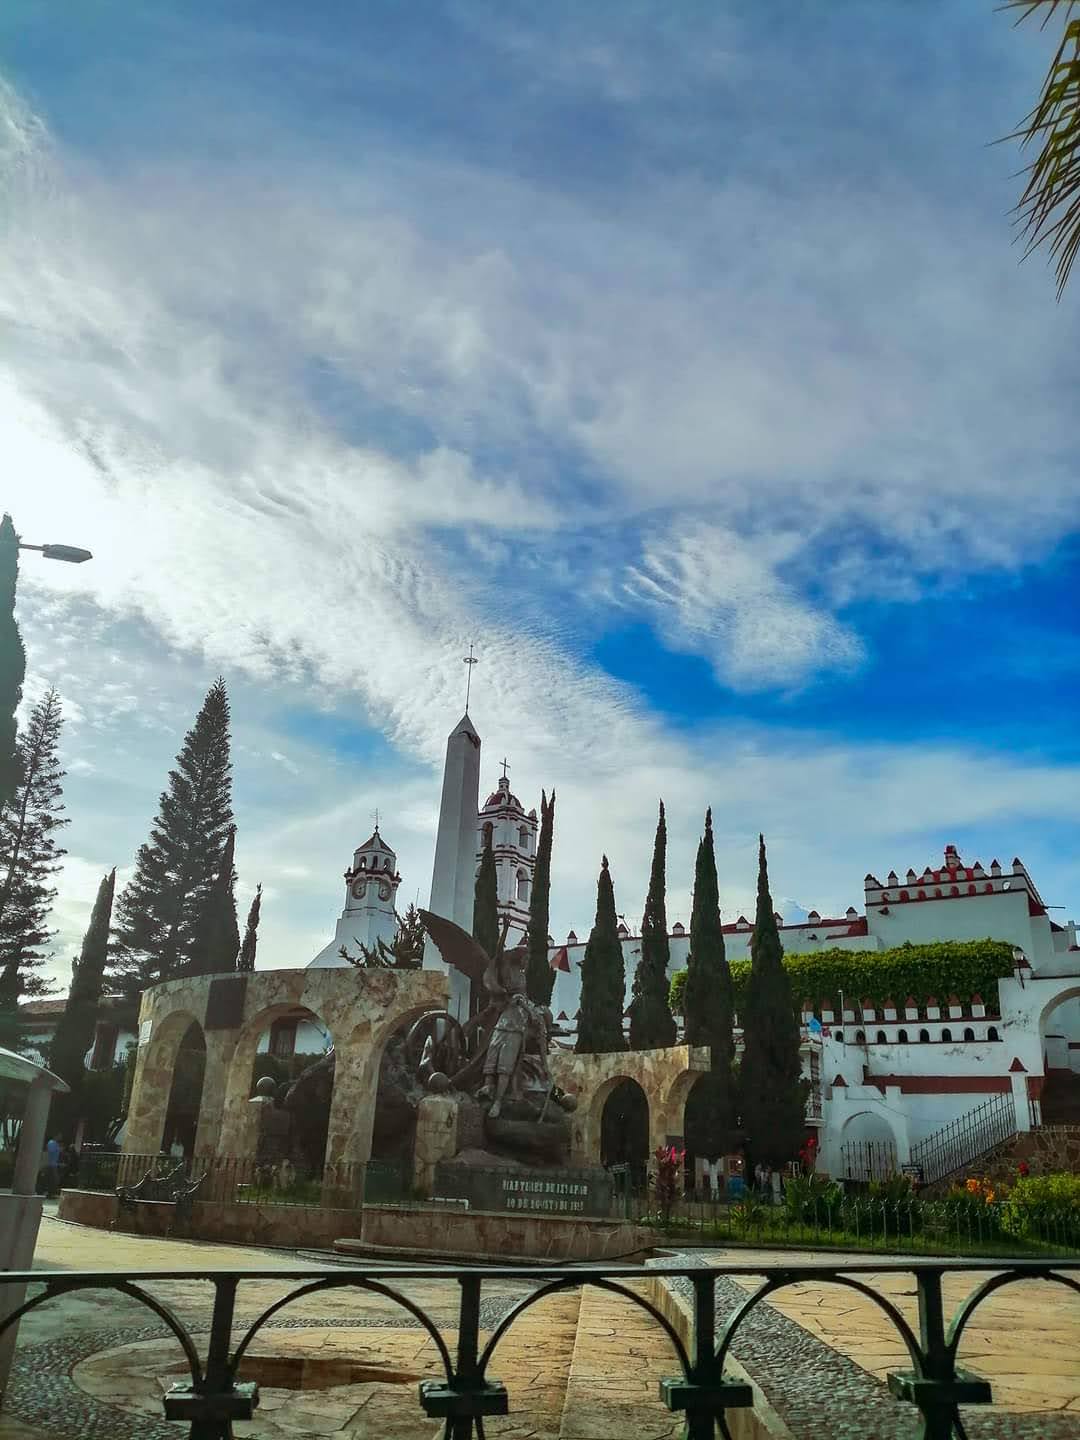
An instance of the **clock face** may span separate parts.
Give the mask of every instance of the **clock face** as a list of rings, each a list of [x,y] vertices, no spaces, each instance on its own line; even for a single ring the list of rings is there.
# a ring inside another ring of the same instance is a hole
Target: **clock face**
[[[359,879],[353,882],[351,890],[352,896],[358,900],[364,898],[366,893],[367,881],[363,879]]]
[[[391,888],[389,882],[381,881],[379,887],[379,895],[381,900],[385,902],[389,900],[391,895]]]

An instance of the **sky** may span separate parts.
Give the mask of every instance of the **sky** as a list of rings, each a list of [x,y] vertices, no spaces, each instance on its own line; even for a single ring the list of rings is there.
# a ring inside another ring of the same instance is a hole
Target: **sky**
[[[483,791],[494,787],[504,755],[526,809],[557,789],[551,931],[589,930],[601,853],[609,854],[619,910],[634,924],[643,907],[658,799],[667,803],[669,919],[688,921],[696,842],[712,805],[725,918],[752,912],[758,830],[767,836],[774,895],[787,914],[861,906],[863,875],[923,868],[954,842],[967,859],[1023,858],[1057,919],[1079,914],[1080,642],[1079,278],[1059,301],[1044,255],[1024,260],[1011,215],[1025,158],[1006,137],[1032,106],[1058,37],[973,0],[749,3],[334,4],[10,0],[0,12],[0,498],[24,539],[85,545],[95,558],[78,568],[23,556],[18,611],[28,653],[27,704],[54,684],[63,696],[68,850],[56,908],[55,976],[66,980],[100,875],[115,863],[125,880],[185,731],[219,672],[232,696],[240,915],[261,880],[260,966],[303,965],[327,942],[343,901],[342,873],[378,811],[403,875],[401,899],[428,898],[444,741],[463,710],[466,652],[476,644],[471,715],[483,739]]]

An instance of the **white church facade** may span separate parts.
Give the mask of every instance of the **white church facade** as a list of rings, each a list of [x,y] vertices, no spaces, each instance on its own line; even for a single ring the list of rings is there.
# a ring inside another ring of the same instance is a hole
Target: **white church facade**
[[[1080,1124],[1080,953],[1075,922],[1054,922],[1028,871],[1018,857],[1008,866],[966,861],[951,844],[936,865],[864,880],[863,907],[830,917],[813,911],[798,924],[779,923],[781,941],[788,954],[838,949],[856,953],[935,941],[998,940],[1013,947],[1014,974],[997,982],[997,994],[962,998],[947,992],[920,1002],[900,995],[878,1006],[858,995],[857,968],[841,1011],[820,997],[802,996],[804,1074],[811,1086],[806,1122],[818,1133],[821,1169],[842,1175],[854,1142],[886,1145],[898,1165],[913,1163],[938,1132],[989,1105],[1011,1108],[1019,1131],[1056,1119],[1062,1105],[1071,1122]],[[481,740],[467,712],[448,736],[429,908],[471,931],[476,873],[483,846],[489,839],[495,855],[500,913],[510,923],[510,943],[519,943],[526,930],[536,857],[537,815],[512,793],[505,767],[495,789],[480,803]],[[376,829],[346,871],[346,901],[333,938],[311,962],[314,966],[345,965],[340,949],[393,941],[399,876],[393,851]],[[551,1004],[561,1046],[570,1048],[575,1037],[586,936],[571,931],[561,946],[549,940],[549,959],[555,975]],[[728,960],[748,959],[753,923],[743,915],[723,927]],[[670,934],[671,975],[686,965],[690,935],[677,923]],[[641,939],[621,925],[628,1002]],[[451,1007],[463,1020],[469,1015],[466,977],[451,971]],[[424,957],[425,968],[444,968],[430,941]]]

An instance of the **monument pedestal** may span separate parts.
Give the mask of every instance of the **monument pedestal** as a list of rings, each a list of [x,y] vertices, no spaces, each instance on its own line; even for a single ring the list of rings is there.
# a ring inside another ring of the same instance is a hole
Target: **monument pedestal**
[[[413,1184],[416,1190],[426,1196],[432,1194],[437,1166],[454,1155],[458,1147],[458,1102],[449,1095],[427,1095],[417,1106],[413,1169]]]

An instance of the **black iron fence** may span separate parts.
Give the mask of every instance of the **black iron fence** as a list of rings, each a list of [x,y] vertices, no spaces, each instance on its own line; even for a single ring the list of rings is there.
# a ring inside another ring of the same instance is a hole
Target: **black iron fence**
[[[841,1143],[843,1179],[851,1181],[860,1182],[881,1181],[899,1172],[896,1144],[890,1140],[850,1140]]]
[[[363,1204],[405,1200],[409,1194],[408,1172],[403,1164],[383,1161],[343,1162],[312,1170],[287,1162],[266,1165],[249,1158],[220,1156],[191,1158],[181,1161],[167,1155],[142,1155],[121,1153],[83,1152],[76,1167],[63,1181],[70,1188],[109,1193],[123,1187],[135,1185],[146,1176],[165,1176],[181,1168],[188,1181],[199,1182],[194,1198],[200,1201],[334,1208],[355,1208]]]
[[[673,1374],[660,1383],[660,1397],[671,1411],[684,1414],[686,1440],[731,1439],[734,1412],[755,1407],[754,1388],[729,1370],[727,1360],[742,1325],[759,1304],[789,1286],[809,1281],[843,1286],[868,1298],[885,1314],[907,1350],[912,1368],[888,1375],[892,1396],[919,1409],[922,1440],[947,1440],[964,1434],[959,1407],[992,1404],[992,1386],[985,1378],[958,1368],[956,1356],[968,1322],[984,1300],[1010,1283],[1036,1278],[1080,1293],[1080,1263],[1009,1262],[973,1288],[947,1324],[943,1290],[943,1277],[975,1270],[970,1262],[873,1261],[837,1264],[763,1265],[760,1260],[743,1265],[693,1266],[577,1266],[571,1269],[429,1268],[362,1268],[324,1272],[277,1270],[208,1272],[197,1277],[212,1284],[214,1296],[205,1355],[195,1337],[207,1331],[206,1320],[189,1328],[145,1285],[193,1278],[192,1272],[113,1273],[37,1272],[8,1273],[6,1283],[31,1286],[32,1295],[0,1324],[0,1335],[26,1313],[63,1296],[85,1290],[114,1290],[142,1303],[172,1332],[187,1364],[189,1378],[167,1390],[163,1400],[165,1419],[186,1423],[192,1440],[229,1440],[234,1422],[250,1419],[258,1403],[258,1384],[244,1378],[244,1355],[268,1322],[301,1297],[351,1288],[373,1293],[402,1309],[427,1333],[436,1349],[443,1375],[419,1384],[418,1411],[443,1422],[444,1440],[484,1440],[484,1417],[511,1414],[507,1386],[494,1375],[499,1344],[523,1313],[549,1295],[590,1285],[615,1293],[647,1313],[671,1345]],[[447,1336],[410,1292],[416,1284],[449,1279],[459,1287],[453,1338]],[[889,1299],[873,1287],[872,1276],[895,1270],[913,1276],[919,1306],[917,1331]],[[489,1331],[482,1326],[484,1285],[509,1279],[532,1287]],[[642,1281],[679,1281],[691,1292],[691,1313],[684,1327],[666,1318],[654,1290],[642,1294]],[[235,1313],[251,1284],[268,1280],[289,1287],[243,1331]],[[718,1314],[716,1279],[730,1276],[764,1277],[763,1282],[727,1312]]]
[[[850,1249],[890,1253],[961,1255],[1080,1255],[1080,1210],[1064,1206],[1022,1210],[988,1186],[978,1185],[973,1194],[959,1189],[946,1198],[922,1199],[903,1181],[842,1184],[788,1177],[780,1194],[741,1190],[738,1196],[686,1191],[663,1203],[653,1187],[626,1169],[521,1171],[440,1166],[432,1194],[417,1193],[403,1164],[384,1161],[331,1165],[318,1172],[302,1172],[289,1165],[263,1166],[242,1158],[212,1157],[186,1162],[187,1179],[200,1181],[193,1200],[239,1204],[350,1209],[387,1204],[403,1208],[451,1208],[624,1221],[641,1228],[645,1245],[653,1242]],[[85,1157],[69,1185],[109,1193],[149,1175],[164,1176],[175,1170],[178,1162],[166,1156],[100,1155]]]

